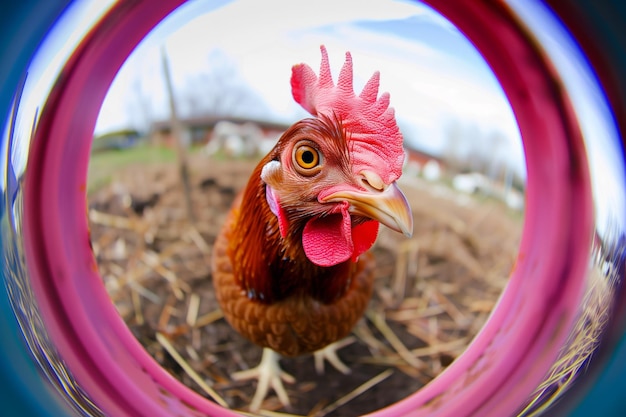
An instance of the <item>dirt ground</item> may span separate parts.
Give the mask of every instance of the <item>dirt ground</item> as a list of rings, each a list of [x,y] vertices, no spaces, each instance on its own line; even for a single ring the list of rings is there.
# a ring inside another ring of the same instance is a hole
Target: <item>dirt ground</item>
[[[297,382],[286,386],[293,407],[286,411],[272,392],[262,406],[265,410],[302,415],[329,416],[354,416],[374,411],[405,398],[436,376],[460,354],[482,326],[505,285],[514,261],[521,233],[522,215],[510,211],[502,204],[493,200],[459,195],[446,186],[426,182],[417,178],[405,178],[400,184],[413,208],[415,229],[412,240],[383,228],[373,249],[377,260],[376,289],[366,314],[353,331],[352,342],[338,353],[353,371],[345,376],[327,365],[325,375],[316,375],[312,356],[282,359],[283,369],[294,376]],[[136,337],[162,366],[190,388],[231,408],[245,411],[256,387],[254,381],[235,382],[228,377],[234,372],[256,366],[262,351],[234,331],[223,319],[213,293],[210,266],[211,247],[233,198],[245,184],[255,162],[239,160],[212,160],[199,153],[191,158],[192,203],[195,223],[189,222],[175,164],[135,166],[117,173],[111,183],[91,194],[89,215],[93,247],[105,285],[119,312]]]

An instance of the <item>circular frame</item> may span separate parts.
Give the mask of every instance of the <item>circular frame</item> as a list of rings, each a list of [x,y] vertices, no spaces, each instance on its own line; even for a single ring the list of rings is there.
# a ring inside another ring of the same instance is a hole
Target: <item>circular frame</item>
[[[587,269],[593,228],[590,185],[583,140],[574,114],[557,75],[533,39],[508,8],[497,1],[448,3],[434,0],[428,2],[458,26],[479,49],[504,88],[520,125],[527,159],[528,183],[526,222],[518,260],[511,281],[492,317],[464,354],[450,368],[418,393],[374,415],[507,415],[513,413],[537,385],[553,361],[575,317]],[[107,415],[234,415],[188,390],[159,367],[132,336],[115,311],[100,280],[90,247],[86,218],[85,185],[91,137],[100,105],[116,72],[138,42],[181,1],[174,0],[157,3],[141,2],[117,4],[83,41],[66,66],[43,111],[32,142],[24,187],[24,234],[26,254],[35,294],[50,337],[80,386]]]

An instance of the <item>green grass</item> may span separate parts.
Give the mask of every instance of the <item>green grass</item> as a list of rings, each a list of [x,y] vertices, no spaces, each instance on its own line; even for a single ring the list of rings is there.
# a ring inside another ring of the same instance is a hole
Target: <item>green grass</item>
[[[174,150],[170,148],[146,145],[139,146],[122,150],[110,150],[95,152],[91,156],[88,173],[88,181],[87,192],[90,193],[109,183],[115,173],[128,167],[134,165],[143,164],[172,163],[176,161],[176,154]]]

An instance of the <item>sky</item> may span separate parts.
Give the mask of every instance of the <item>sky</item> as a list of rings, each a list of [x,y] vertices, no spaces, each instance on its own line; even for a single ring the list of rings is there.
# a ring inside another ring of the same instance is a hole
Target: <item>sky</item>
[[[179,101],[184,102],[185,91],[196,90],[197,95],[208,87],[201,81],[226,68],[232,69],[236,82],[250,90],[263,104],[253,101],[248,109],[239,107],[237,111],[248,116],[291,123],[308,115],[292,99],[289,81],[293,64],[305,62],[318,72],[321,43],[327,47],[333,74],[337,76],[347,50],[352,54],[355,74],[355,90],[357,94],[374,71],[381,71],[381,91],[388,91],[407,145],[440,155],[449,145],[449,131],[454,124],[469,135],[460,147],[485,146],[484,140],[497,136],[502,143],[500,156],[523,173],[523,154],[517,125],[507,100],[494,76],[480,55],[458,30],[441,16],[420,3],[392,0],[360,3],[331,1],[238,0],[213,3],[193,1],[181,8],[144,40],[128,60],[116,78],[103,105],[96,129],[96,134],[136,124],[147,117],[161,119],[168,117],[161,61],[162,47],[166,51]]]

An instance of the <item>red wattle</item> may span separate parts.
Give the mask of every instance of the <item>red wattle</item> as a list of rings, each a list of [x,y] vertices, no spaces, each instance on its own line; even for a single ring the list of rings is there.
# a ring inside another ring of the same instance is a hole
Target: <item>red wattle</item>
[[[355,262],[359,256],[371,248],[376,240],[380,224],[378,221],[371,220],[356,226],[352,230],[352,239],[354,244],[354,248],[352,256],[352,261]]]
[[[317,265],[326,267],[335,265],[350,259],[355,261],[358,256],[369,249],[376,239],[379,225],[377,221],[371,221],[352,227],[350,215],[348,211],[348,203],[344,203],[339,212],[327,216],[314,218],[308,221],[304,228],[302,240],[304,251],[309,260]]]

